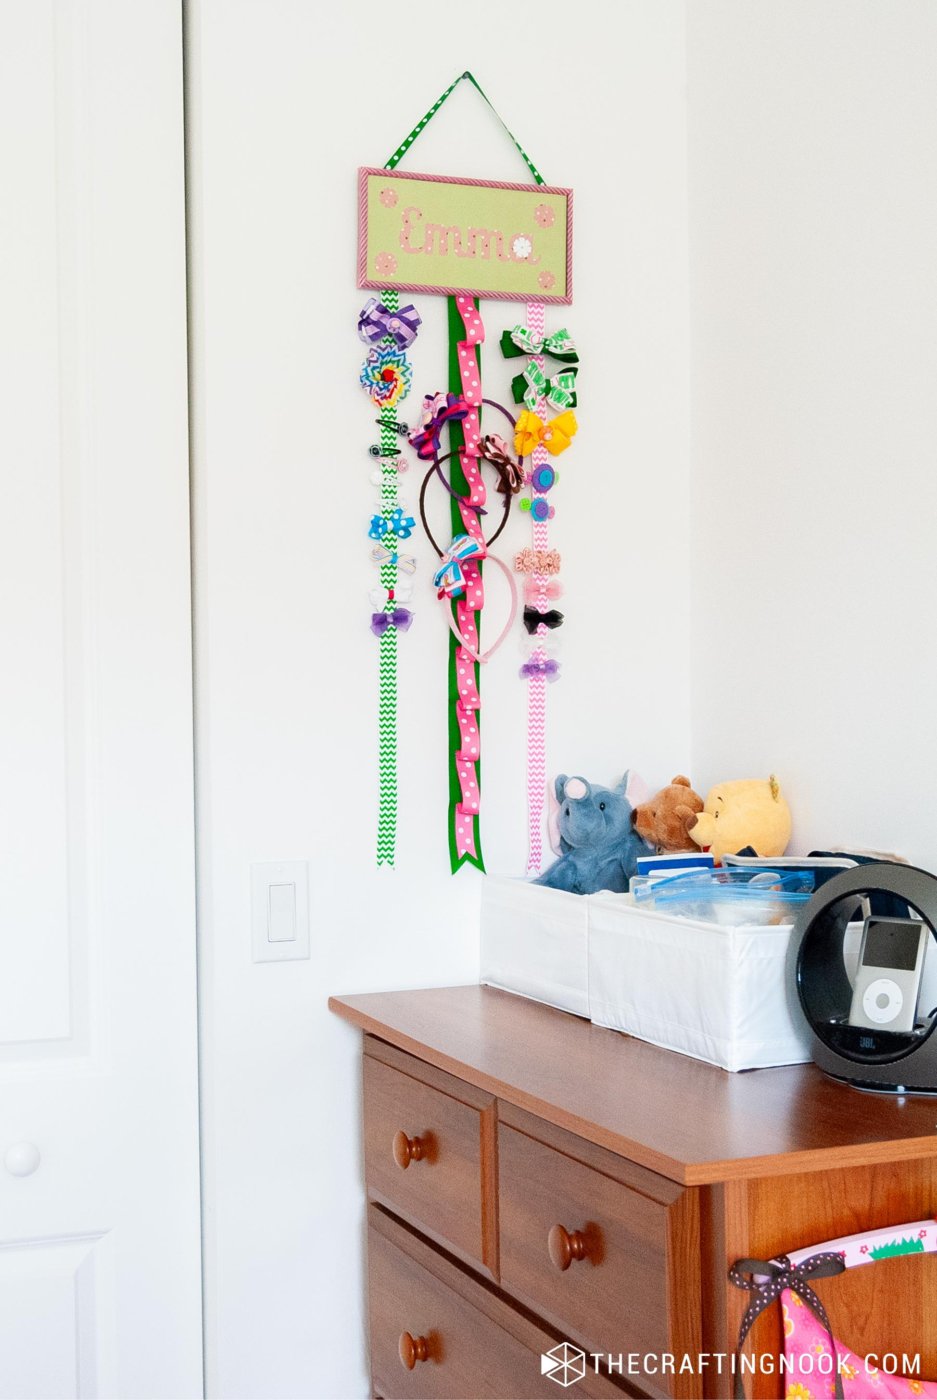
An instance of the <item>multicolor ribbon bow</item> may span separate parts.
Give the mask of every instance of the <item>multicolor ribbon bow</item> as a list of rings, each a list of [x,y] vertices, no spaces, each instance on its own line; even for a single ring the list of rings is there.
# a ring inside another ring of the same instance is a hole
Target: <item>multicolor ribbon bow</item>
[[[372,562],[379,567],[387,565],[395,566],[403,573],[410,575],[416,572],[417,562],[415,556],[400,554],[396,551],[387,548],[382,545],[375,545],[370,556]]]
[[[368,534],[371,539],[380,541],[387,535],[393,535],[400,539],[409,538],[415,525],[414,517],[405,515],[401,507],[396,507],[388,517],[377,514],[372,516]]]
[[[560,411],[576,407],[576,378],[578,367],[563,370],[551,377],[547,376],[535,360],[530,360],[523,373],[512,381],[512,390],[515,402],[524,402],[528,409],[535,410],[541,397],[545,398],[549,406]]]
[[[560,662],[550,658],[533,658],[522,665],[519,671],[520,678],[529,679],[539,676],[545,677],[547,681],[553,681],[557,679],[560,668]]]
[[[370,626],[373,633],[379,637],[391,627],[404,631],[409,630],[412,622],[412,613],[406,607],[399,607],[390,612],[373,612]]]
[[[431,460],[439,454],[442,428],[448,423],[465,419],[470,411],[463,395],[439,393],[435,395],[426,395],[424,399],[421,428],[409,438],[410,445],[416,449],[418,457],[424,460]]]
[[[519,414],[515,430],[515,449],[520,457],[529,456],[535,447],[542,444],[551,455],[558,455],[569,446],[572,438],[578,430],[578,425],[575,415],[572,411],[567,411],[546,423],[535,413],[526,409]]]
[[[549,335],[541,335],[522,325],[518,325],[504,332],[501,339],[502,354],[507,358],[512,358],[522,354],[535,355],[549,354],[554,358],[570,364],[578,364],[579,356],[574,343],[567,329],[563,328]]]
[[[508,445],[499,434],[491,434],[484,437],[479,449],[480,455],[497,468],[500,474],[498,489],[502,494],[517,494],[524,483],[524,473],[522,467],[510,454]]]
[[[400,350],[408,348],[416,338],[421,318],[413,305],[409,304],[398,311],[391,311],[383,303],[372,297],[368,301],[359,315],[358,332],[360,339],[366,343],[376,345],[385,337],[390,337]]]
[[[440,599],[446,596],[450,598],[461,596],[465,588],[465,578],[463,564],[474,559],[483,559],[486,553],[484,543],[466,534],[461,534],[454,537],[450,545],[441,557],[440,566],[434,576],[433,582],[438,591],[437,595]]]

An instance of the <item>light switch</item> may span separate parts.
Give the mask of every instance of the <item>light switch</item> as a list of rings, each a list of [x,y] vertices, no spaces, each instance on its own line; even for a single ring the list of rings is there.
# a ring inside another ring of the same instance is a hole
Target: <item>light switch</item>
[[[310,956],[308,898],[308,866],[306,862],[267,862],[251,864],[251,899],[252,953],[254,962],[305,959]]]
[[[269,942],[287,942],[296,940],[296,885],[291,883],[273,884],[268,885],[268,905],[267,938]]]

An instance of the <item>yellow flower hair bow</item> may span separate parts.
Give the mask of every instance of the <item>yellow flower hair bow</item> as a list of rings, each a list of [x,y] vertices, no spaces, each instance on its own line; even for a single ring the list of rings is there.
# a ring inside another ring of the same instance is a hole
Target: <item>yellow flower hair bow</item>
[[[519,414],[516,425],[514,442],[517,455],[527,457],[537,445],[542,444],[551,455],[558,455],[567,448],[578,429],[575,412],[568,410],[545,423],[535,412],[525,409]]]

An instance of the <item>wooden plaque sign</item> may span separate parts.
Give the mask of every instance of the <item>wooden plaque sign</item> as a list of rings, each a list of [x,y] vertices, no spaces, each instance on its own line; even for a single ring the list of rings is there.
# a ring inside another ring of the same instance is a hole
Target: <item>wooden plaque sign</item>
[[[444,295],[468,294],[499,299],[568,304],[572,301],[572,190],[543,185],[484,182],[452,177],[406,173],[377,168],[359,170],[359,215],[358,286]]]

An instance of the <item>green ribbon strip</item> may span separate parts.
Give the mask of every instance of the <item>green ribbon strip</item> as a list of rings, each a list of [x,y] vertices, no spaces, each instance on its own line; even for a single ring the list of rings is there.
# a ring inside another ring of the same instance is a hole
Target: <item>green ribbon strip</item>
[[[522,355],[537,355],[548,354],[559,361],[569,364],[578,364],[579,356],[574,342],[565,327],[542,338],[534,334],[525,326],[517,325],[511,329],[503,332],[500,343],[503,356],[507,358],[515,358]]]
[[[548,378],[536,361],[530,360],[523,374],[512,381],[512,391],[515,403],[523,402],[530,411],[536,411],[541,397],[545,398],[549,406],[560,411],[576,407],[577,397],[575,388],[577,368],[568,369]]]
[[[542,186],[545,182],[543,178],[502,118],[471,72],[465,71],[454,80],[398,147],[386,163],[385,169],[394,169],[429,122],[435,115],[458,85],[462,81],[467,79],[478,92],[494,114],[523,159],[535,183]]]
[[[395,866],[398,802],[397,738],[398,734],[398,685],[397,664],[398,628],[389,625],[379,638],[379,800],[377,850],[377,866]],[[384,406],[380,411],[380,445],[383,453],[393,451],[395,455],[382,457],[380,500],[382,514],[387,519],[398,505],[398,474],[394,465],[399,440],[395,430],[397,408]],[[397,589],[398,563],[388,562],[381,565],[379,573],[381,587],[388,591]],[[391,313],[400,308],[397,290],[386,290],[380,295],[384,304]],[[394,601],[387,601],[385,611],[394,611]],[[393,552],[395,556],[398,542],[394,539]]]

